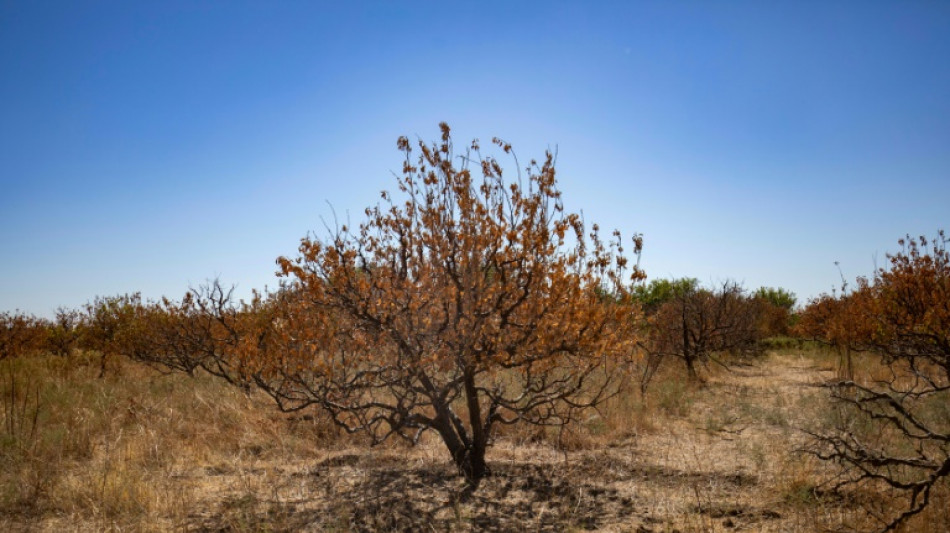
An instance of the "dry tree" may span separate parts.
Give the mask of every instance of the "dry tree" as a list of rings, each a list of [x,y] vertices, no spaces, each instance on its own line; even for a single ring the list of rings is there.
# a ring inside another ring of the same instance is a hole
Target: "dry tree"
[[[615,393],[624,381],[620,368],[634,351],[637,314],[625,296],[628,279],[641,279],[642,273],[624,254],[618,231],[605,241],[595,225],[588,229],[580,215],[565,211],[555,178],[555,160],[552,154],[518,171],[517,180],[507,180],[497,159],[483,155],[477,140],[462,154],[455,153],[448,126],[442,123],[441,142],[412,144],[405,136],[397,142],[405,157],[398,185],[401,200],[384,191],[381,204],[366,210],[366,220],[357,228],[340,227],[323,239],[308,237],[302,240],[298,257],[277,260],[287,280],[268,341],[249,350],[263,349],[254,373],[256,382],[287,411],[317,404],[347,431],[367,433],[375,443],[395,436],[415,443],[427,430],[437,433],[472,490],[490,472],[484,456],[498,425],[518,423],[559,426],[575,421],[579,411],[598,404]],[[493,138],[494,145],[513,158],[510,144]],[[642,239],[634,236],[633,255],[639,257]]]
[[[861,486],[882,491],[889,496],[885,502],[904,501],[898,511],[875,513],[883,532],[893,530],[928,506],[935,488],[950,477],[950,261],[944,233],[940,231],[934,240],[906,238],[900,241],[901,251],[888,257],[888,265],[876,271],[871,280],[859,280],[856,290],[837,299],[823,298],[814,302],[805,310],[803,321],[814,333],[822,331],[825,339],[879,355],[883,368],[860,380],[846,376],[827,385],[838,409],[837,416],[830,429],[812,430],[813,444],[810,451],[821,459],[833,461],[843,468],[833,487]]]
[[[676,358],[683,361],[690,380],[700,381],[697,366],[711,361],[725,366],[716,354],[727,352],[738,354],[758,353],[762,330],[760,323],[761,305],[757,299],[749,297],[738,283],[728,281],[713,289],[701,288],[694,280],[679,281],[669,298],[659,306],[648,321],[641,345],[647,356],[644,373],[641,378],[641,390],[645,390],[661,361],[667,358]]]

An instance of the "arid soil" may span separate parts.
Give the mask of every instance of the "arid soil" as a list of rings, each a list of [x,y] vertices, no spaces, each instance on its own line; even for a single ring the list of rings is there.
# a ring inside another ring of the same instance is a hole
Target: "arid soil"
[[[536,439],[500,439],[490,455],[493,474],[469,497],[438,442],[432,440],[417,448],[376,450],[353,448],[328,451],[320,461],[254,461],[252,457],[239,464],[181,472],[181,479],[204,497],[206,511],[192,517],[186,529],[209,531],[268,529],[328,531],[678,531],[810,531],[821,525],[832,526],[842,515],[841,501],[823,505],[816,495],[816,464],[797,451],[804,437],[797,429],[814,413],[809,399],[820,393],[812,385],[831,376],[833,369],[799,357],[785,354],[713,372],[705,386],[667,391],[661,381],[653,409],[634,406],[627,422],[622,415],[612,414],[615,430],[598,437],[596,416],[590,421],[591,430],[573,438],[564,452]]]
[[[656,378],[644,398],[634,389],[588,417],[583,426],[558,434],[514,426],[498,436],[488,455],[492,473],[474,493],[468,494],[441,444],[430,434],[415,448],[395,442],[372,448],[335,430],[317,414],[280,414],[264,397],[249,397],[215,380],[153,375],[133,365],[118,369],[114,378],[96,381],[93,369],[57,370],[63,383],[47,385],[47,390],[73,391],[74,412],[60,416],[72,425],[63,441],[38,459],[4,471],[7,503],[0,510],[0,527],[9,531],[560,531],[656,532],[721,531],[803,532],[870,528],[864,505],[826,490],[834,468],[800,451],[809,441],[800,428],[820,426],[828,414],[827,392],[816,386],[834,376],[835,360],[826,354],[788,352],[706,369],[704,385],[690,384],[673,364]],[[942,530],[925,516],[907,531]]]

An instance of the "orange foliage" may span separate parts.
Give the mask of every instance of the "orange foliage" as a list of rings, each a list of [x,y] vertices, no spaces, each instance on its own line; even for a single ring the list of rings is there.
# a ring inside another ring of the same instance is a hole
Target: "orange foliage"
[[[2,312],[0,316],[0,360],[10,357],[15,357],[28,354],[42,347],[45,334],[45,324],[35,317],[18,312],[14,313]]]
[[[217,281],[189,292],[182,301],[143,302],[138,295],[101,298],[88,305],[82,320],[82,346],[102,352],[104,372],[106,358],[117,353],[161,367],[190,373],[202,369],[245,388],[255,386],[270,394],[284,411],[320,406],[345,430],[366,432],[377,443],[393,435],[415,442],[428,430],[437,432],[472,489],[488,471],[484,455],[498,424],[523,423],[558,426],[570,423],[582,409],[596,405],[615,394],[624,381],[622,369],[635,352],[638,311],[627,292],[628,282],[643,279],[643,274],[624,252],[618,231],[603,239],[595,224],[588,231],[580,215],[565,211],[556,183],[554,155],[518,171],[517,180],[506,180],[498,160],[482,154],[476,140],[465,153],[456,156],[448,127],[443,123],[441,143],[418,143],[419,155],[405,137],[397,142],[405,157],[398,187],[402,201],[383,191],[381,204],[366,210],[367,220],[354,230],[344,226],[324,239],[303,238],[297,259],[278,258],[285,282],[279,291],[237,303]],[[638,260],[643,241],[635,235],[631,255]],[[495,138],[492,142],[513,158],[511,146]]]
[[[866,289],[869,296],[865,301],[862,313],[868,344],[890,358],[903,358],[913,361],[926,361],[942,369],[944,381],[950,376],[950,255],[946,248],[946,237],[942,231],[928,244],[926,237],[901,239],[902,252],[889,257],[889,268],[879,270],[875,277],[874,284]]]
[[[946,410],[950,397],[950,258],[944,233],[940,232],[935,240],[907,238],[899,241],[902,251],[888,257],[889,265],[878,270],[871,281],[859,280],[856,291],[838,298],[824,296],[812,302],[804,312],[799,328],[804,333],[848,349],[859,348],[880,354],[889,371],[866,384],[852,379],[852,375],[831,385],[833,398],[849,416],[831,431],[815,435],[815,455],[844,465],[846,474],[839,485],[855,484],[872,485],[906,499],[906,508],[898,514],[882,520],[882,531],[892,530],[928,505],[933,487],[950,476],[950,421]],[[858,417],[870,430],[857,433],[850,417]]]
[[[398,147],[406,155],[398,185],[402,201],[382,193],[382,203],[366,210],[367,220],[354,231],[344,226],[326,239],[304,238],[297,259],[279,258],[280,271],[291,280],[280,294],[272,334],[265,344],[246,347],[261,354],[256,371],[260,384],[288,410],[315,403],[329,410],[339,424],[352,431],[366,430],[377,441],[394,434],[414,441],[426,430],[436,430],[472,487],[488,472],[483,457],[495,424],[519,422],[558,425],[569,423],[578,409],[598,403],[616,391],[621,375],[613,370],[634,351],[636,314],[623,298],[603,298],[604,293],[623,296],[627,281],[641,279],[644,274],[625,257],[618,231],[604,241],[595,224],[588,233],[580,215],[565,211],[556,183],[554,158],[549,152],[541,163],[533,161],[514,181],[506,180],[497,159],[483,156],[476,140],[463,155],[456,155],[448,127],[443,123],[441,142],[430,145],[418,142],[418,157],[407,138],[399,138]],[[632,251],[637,258],[643,242],[636,235]],[[509,154],[511,146],[495,138],[493,143]]]

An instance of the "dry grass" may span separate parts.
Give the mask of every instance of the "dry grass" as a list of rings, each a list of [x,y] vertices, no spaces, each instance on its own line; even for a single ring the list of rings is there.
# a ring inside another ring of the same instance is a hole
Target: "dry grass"
[[[397,443],[368,449],[360,439],[341,435],[317,412],[294,416],[278,413],[265,397],[245,394],[207,377],[165,376],[134,363],[117,361],[105,379],[97,379],[96,359],[44,357],[0,362],[0,524],[8,530],[65,531],[425,531],[795,531],[835,530],[848,523],[860,530],[868,526],[862,502],[824,492],[821,484],[831,473],[830,467],[796,451],[805,437],[797,429],[829,416],[822,390],[809,386],[835,375],[834,355],[791,349],[733,367],[732,371],[710,368],[705,386],[690,385],[676,367],[663,368],[645,398],[632,391],[616,398],[580,426],[560,433],[517,427],[500,436],[488,456],[493,473],[470,499],[463,498],[462,484],[433,434],[413,449]],[[947,529],[948,492],[944,486],[932,508],[909,525],[906,531],[941,531]]]
[[[289,456],[303,460],[316,458],[317,448],[333,442],[336,432],[327,432],[324,424],[291,420],[277,413],[263,398],[245,396],[240,391],[208,378],[190,379],[180,375],[163,375],[134,363],[118,362],[105,379],[97,379],[97,361],[91,358],[40,357],[3,362],[0,372],[0,402],[16,407],[3,410],[3,422],[7,428],[0,443],[0,521],[17,528],[56,530],[167,530],[186,526],[206,512],[208,503],[201,491],[208,484],[191,481],[217,469],[244,468],[256,461],[278,462]]]

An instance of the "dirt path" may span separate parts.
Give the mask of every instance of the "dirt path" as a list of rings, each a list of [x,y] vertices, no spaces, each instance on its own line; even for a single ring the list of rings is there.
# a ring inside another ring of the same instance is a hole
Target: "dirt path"
[[[658,422],[664,425],[654,434],[641,435],[634,445],[639,461],[676,474],[668,485],[647,482],[636,485],[635,490],[650,503],[649,514],[664,524],[656,530],[711,531],[744,529],[754,531],[814,531],[819,523],[828,523],[824,510],[810,493],[821,473],[817,471],[823,466],[796,452],[806,440],[799,428],[809,425],[811,417],[820,416],[824,396],[813,386],[833,376],[833,366],[820,366],[800,356],[773,356],[745,365],[734,365],[729,372],[717,372],[704,388],[691,396],[684,417]]]

